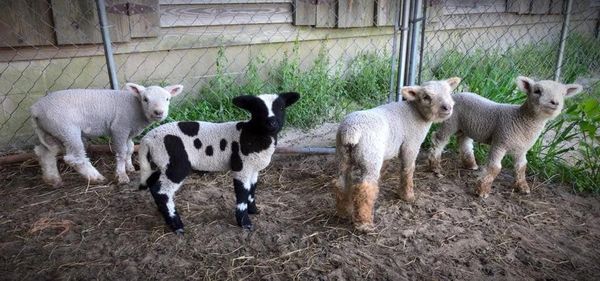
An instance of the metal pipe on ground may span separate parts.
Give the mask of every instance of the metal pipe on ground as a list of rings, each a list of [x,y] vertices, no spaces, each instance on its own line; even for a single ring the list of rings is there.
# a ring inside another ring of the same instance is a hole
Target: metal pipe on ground
[[[335,154],[335,147],[277,147],[274,153],[281,154],[297,154],[318,155],[322,155]],[[36,158],[36,155],[33,153],[23,153],[19,154],[8,155],[0,157],[0,165],[13,164],[13,163],[22,162]],[[112,149],[110,145],[90,145],[86,148],[88,153],[113,153]],[[140,145],[134,145],[134,151],[138,151]]]

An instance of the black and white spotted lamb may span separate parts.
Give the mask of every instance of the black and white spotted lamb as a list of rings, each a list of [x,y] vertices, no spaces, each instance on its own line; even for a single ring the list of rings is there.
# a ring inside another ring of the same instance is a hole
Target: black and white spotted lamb
[[[175,122],[162,125],[152,130],[142,139],[139,152],[140,174],[140,189],[149,189],[167,225],[178,234],[183,234],[183,224],[175,206],[174,196],[191,170],[202,171],[232,171],[236,202],[235,214],[238,225],[251,230],[252,224],[248,215],[257,213],[255,196],[258,174],[261,170],[267,167],[275,150],[278,133],[284,125],[285,109],[299,99],[299,93],[290,92],[276,95],[240,96],[233,99],[234,105],[251,112],[251,120],[220,123],[198,122]]]

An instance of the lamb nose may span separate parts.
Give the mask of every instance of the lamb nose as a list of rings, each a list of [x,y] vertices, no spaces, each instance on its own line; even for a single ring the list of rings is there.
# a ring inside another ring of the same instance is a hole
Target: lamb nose
[[[552,100],[549,102],[553,105],[557,105],[558,103],[556,101]]]
[[[155,110],[154,113],[156,115],[162,115],[163,113],[163,111],[159,110]]]
[[[272,119],[268,121],[268,125],[272,127],[276,127],[277,123],[276,120]]]
[[[444,111],[448,111],[449,110],[448,106],[444,105],[442,105],[441,109]]]

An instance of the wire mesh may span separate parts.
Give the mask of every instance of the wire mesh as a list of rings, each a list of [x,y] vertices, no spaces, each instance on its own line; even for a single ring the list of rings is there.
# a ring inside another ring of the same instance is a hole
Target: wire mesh
[[[323,116],[318,120],[332,120],[360,101],[357,93],[365,87],[357,81],[347,82],[353,79],[377,78],[387,83],[370,86],[382,93],[369,93],[374,103],[382,103],[388,88],[390,54],[393,29],[390,24],[378,25],[374,18],[375,4],[366,7],[374,13],[358,13],[355,18],[344,17],[349,28],[338,28],[338,1],[329,1],[327,9],[317,14],[316,5],[309,15],[298,15],[294,7],[313,2],[285,0],[212,1],[176,0],[144,1],[129,1],[128,6],[117,6],[123,1],[106,1],[109,16],[125,12],[130,25],[117,37],[129,39],[112,43],[118,79],[122,87],[127,81],[147,85],[184,84],[184,93],[172,103],[172,116],[167,120],[203,118],[212,121],[222,121],[233,118],[245,118],[245,114],[229,105],[231,97],[243,94],[273,93],[283,91],[298,91],[303,95],[304,107],[311,107],[313,116]],[[11,87],[0,90],[4,109],[0,124],[0,151],[10,151],[27,147],[36,141],[30,125],[28,108],[38,98],[51,91],[72,88],[110,88],[101,44],[61,44],[50,42],[44,46],[10,46],[0,51],[14,54],[0,64],[0,79]],[[305,118],[295,118],[293,113],[290,122],[294,125],[309,126]],[[110,17],[112,37],[121,24]],[[51,21],[46,23],[57,35],[63,31]],[[90,22],[98,33],[97,17],[88,17]],[[333,26],[316,27],[317,22],[334,22]],[[343,96],[341,91],[357,99],[335,100]],[[303,18],[312,18],[312,23],[296,24]],[[371,76],[362,77],[360,71],[371,70]],[[15,27],[9,31],[18,35],[23,31]],[[33,27],[25,27],[25,32],[37,32]],[[21,84],[19,79],[34,82]],[[91,3],[90,7],[94,7],[94,0],[85,0]],[[80,30],[83,34],[93,32],[89,30]],[[15,99],[15,106],[6,106]],[[19,77],[10,80],[14,72]],[[46,55],[37,59],[38,52]],[[206,106],[193,108],[199,104]]]
[[[116,1],[107,1],[116,71],[121,88],[127,81],[147,85],[184,84],[184,93],[173,101],[171,115],[167,121],[186,119],[221,121],[247,117],[244,113],[231,106],[230,98],[237,95],[297,91],[304,96],[288,117],[291,125],[303,127],[337,119],[348,111],[374,106],[385,101],[390,88],[391,58],[396,10],[401,1],[271,0],[151,0]],[[533,11],[530,3],[524,11],[510,12],[507,2],[536,2],[481,0],[477,1],[425,0],[427,20],[421,48],[420,80],[460,76],[464,79],[463,90],[477,91],[517,73],[551,80],[555,70],[558,42],[564,18],[563,9],[554,7],[559,1],[538,1],[551,3],[545,11]],[[5,2],[9,12],[23,18],[35,16],[44,29],[25,20],[16,25],[8,18],[0,16],[1,39],[16,38],[25,43],[0,46],[0,100],[2,104],[0,119],[0,151],[4,153],[29,147],[37,141],[30,125],[29,106],[47,92],[71,88],[110,88],[102,46],[98,40],[99,30],[94,1],[43,1],[47,6],[13,4],[21,1]],[[593,7],[594,1],[575,1],[566,50],[562,79],[567,82],[584,80],[586,87],[597,88],[598,55],[580,44],[597,45],[598,8]],[[71,13],[57,20],[58,3],[67,3]],[[482,68],[484,60],[502,67],[497,71]],[[76,36],[79,41],[72,43],[60,42],[65,35]],[[30,37],[51,38],[43,42],[28,42]],[[66,22],[71,29],[68,33],[59,22]],[[500,92],[507,90],[497,86],[493,91]],[[50,37],[44,33],[47,28],[51,31]],[[69,15],[87,15],[73,18]]]

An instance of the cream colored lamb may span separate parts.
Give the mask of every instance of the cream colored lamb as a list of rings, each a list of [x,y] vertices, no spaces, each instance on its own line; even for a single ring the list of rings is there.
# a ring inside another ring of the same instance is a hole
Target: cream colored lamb
[[[499,104],[472,93],[459,93],[454,95],[455,105],[455,112],[450,118],[443,122],[441,126],[432,136],[432,147],[428,156],[431,170],[441,177],[441,153],[452,135],[457,134],[460,156],[465,168],[474,170],[478,168],[473,152],[473,140],[490,145],[487,165],[476,187],[476,193],[481,197],[486,198],[491,191],[492,182],[501,170],[501,161],[507,153],[514,157],[516,177],[515,186],[520,192],[531,193],[525,178],[526,164],[526,153],[533,145],[541,133],[546,123],[560,114],[564,105],[564,99],[571,97],[581,92],[583,86],[576,84],[563,84],[547,80],[536,82],[530,78],[519,76],[516,81],[518,88],[527,94],[527,100],[521,105]]]
[[[441,122],[452,114],[454,104],[451,93],[460,82],[460,78],[455,77],[447,80],[426,82],[421,86],[409,86],[402,88],[402,94],[406,101],[397,102],[384,105],[371,109],[351,113],[341,122],[337,132],[336,149],[337,158],[339,165],[339,178],[334,189],[337,211],[341,216],[352,216],[357,230],[367,231],[373,228],[373,208],[378,192],[378,182],[383,161],[400,155],[402,164],[402,179],[400,197],[407,201],[414,201],[413,182],[413,174],[415,167],[415,161],[421,146],[433,122]],[[351,172],[356,166],[361,172],[360,178],[357,184],[352,183]]]

